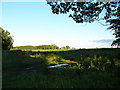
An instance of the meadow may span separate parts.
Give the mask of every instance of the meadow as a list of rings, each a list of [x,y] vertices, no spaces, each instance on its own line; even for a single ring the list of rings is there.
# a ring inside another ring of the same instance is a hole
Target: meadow
[[[119,84],[120,80],[119,75],[120,77],[120,49],[118,48],[102,48],[100,49],[86,49],[68,50],[58,51],[60,50],[46,51],[48,50],[42,51],[24,51],[16,50],[6,51],[2,51],[2,78],[2,84],[3,88],[119,88],[120,86]],[[48,66],[52,65],[53,64],[72,64],[70,65],[65,67],[48,68]],[[71,65],[73,64],[75,64],[76,65]]]

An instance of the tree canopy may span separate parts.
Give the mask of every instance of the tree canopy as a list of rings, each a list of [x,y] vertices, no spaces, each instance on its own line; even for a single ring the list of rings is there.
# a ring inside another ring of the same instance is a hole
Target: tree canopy
[[[8,30],[5,31],[4,29],[0,27],[0,33],[1,31],[0,37],[2,40],[2,49],[5,50],[10,50],[13,46],[13,39],[11,35],[10,37],[10,32],[6,31]]]
[[[54,44],[52,45],[43,45],[37,46],[37,49],[58,49],[60,48],[56,45]]]
[[[49,2],[49,0],[46,0],[47,2],[51,7],[53,14],[65,14],[69,13],[69,17],[73,19],[76,23],[81,23],[88,22],[90,23],[95,21],[106,20],[106,23],[109,23],[110,27],[107,29],[113,30],[114,30],[113,36],[114,34],[116,39],[116,41],[115,39],[111,45],[115,45],[120,46],[120,1],[118,2],[80,2],[80,0],[78,0],[75,2],[66,2],[66,0],[63,1],[65,2]]]
[[[116,18],[118,19],[111,19],[106,21],[110,23],[110,26],[106,29],[110,29],[114,31],[113,35],[115,35],[115,39],[116,38],[111,45],[112,47],[114,45],[118,47],[120,46],[120,18]]]
[[[27,49],[31,49],[29,50],[36,49],[59,49],[59,47],[57,45],[53,44],[51,45],[45,45],[33,46],[28,45],[30,46],[17,46],[13,48],[16,49],[22,49],[20,50],[24,49],[22,50]]]
[[[63,49],[70,49],[70,46],[66,45],[66,46],[60,48]]]
[[[76,0],[79,2],[51,2],[47,2],[51,7],[53,14],[66,14],[70,12],[69,17],[73,18],[73,20],[77,23],[89,22],[90,23],[96,20],[101,20],[99,19],[106,20],[112,18],[113,16],[117,17],[116,16],[120,15],[120,13],[118,12],[117,12],[120,8],[120,3],[118,2],[80,2],[78,1],[80,0]],[[100,15],[103,11],[104,13],[104,15],[100,16]]]

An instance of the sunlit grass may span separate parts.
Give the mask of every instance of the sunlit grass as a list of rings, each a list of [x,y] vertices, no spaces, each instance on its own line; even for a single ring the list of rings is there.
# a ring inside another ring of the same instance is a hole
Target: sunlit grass
[[[28,51],[33,51],[37,52],[38,51],[42,52],[51,51],[67,51],[74,50],[78,50],[76,49],[17,49],[13,48],[10,50],[15,50]]]
[[[80,50],[74,51],[76,50],[71,51],[59,52],[32,52],[12,51],[3,51],[2,55],[3,73],[3,88],[115,88],[120,87],[119,83],[120,81],[119,75],[120,75],[119,70],[120,72],[120,64],[119,49],[117,50],[97,50],[99,51],[91,50]],[[63,67],[59,67],[47,69],[50,64],[62,64],[60,63],[67,64],[74,63],[78,64],[75,66]]]
[[[59,63],[67,64],[72,63],[76,63],[78,62],[74,61],[67,60],[55,54],[51,53],[52,54],[40,54],[30,55],[30,57],[35,58],[40,58],[45,60],[49,63],[47,64],[61,64]]]
[[[67,51],[74,50],[78,50],[76,49],[43,49],[45,50],[41,49],[36,49],[38,50],[31,50],[34,51],[39,51],[43,52],[48,51]]]

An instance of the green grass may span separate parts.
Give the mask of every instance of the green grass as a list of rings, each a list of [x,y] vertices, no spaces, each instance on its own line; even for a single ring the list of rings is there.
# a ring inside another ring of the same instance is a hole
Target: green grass
[[[2,64],[3,74],[2,81],[3,88],[120,88],[119,84],[120,80],[119,76],[120,74],[120,64],[119,49],[83,49],[79,50],[63,51],[56,52],[58,51],[42,52],[33,52],[23,51],[25,52],[19,51],[3,51],[2,56]],[[48,67],[50,63],[54,64],[67,63],[77,63],[77,66],[64,67],[60,67],[48,69],[47,67]]]
[[[78,50],[76,49],[24,49],[21,51],[34,51],[32,52],[36,51],[34,52],[38,51],[42,52],[53,51],[67,51],[74,50]],[[11,48],[13,49],[10,50],[19,50],[17,49]]]
[[[36,49],[38,50],[31,50],[34,51],[39,51],[43,52],[48,51],[66,51],[73,50],[77,50],[75,49],[44,49],[46,50],[40,49]]]
[[[33,72],[22,74],[24,73],[18,73],[14,75],[12,75],[8,77],[5,79],[4,80],[3,84],[3,88],[33,88],[105,88],[103,87],[110,88],[114,88],[119,87],[119,78],[117,77],[112,76],[111,74],[100,72],[101,73],[91,72],[82,72],[80,75],[75,72],[74,70],[66,70],[68,71],[61,69],[63,70],[58,69],[54,69],[57,71],[52,71],[48,74],[44,74],[39,72]],[[71,71],[73,72],[71,73],[70,71]]]

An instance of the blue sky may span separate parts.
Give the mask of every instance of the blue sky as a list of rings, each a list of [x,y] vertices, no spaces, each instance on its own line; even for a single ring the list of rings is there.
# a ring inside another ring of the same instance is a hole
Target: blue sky
[[[0,26],[6,30],[8,30],[11,34],[13,36],[14,42],[14,46],[33,45],[44,45],[55,44],[59,46],[60,47],[67,45],[77,48],[99,48],[110,47],[110,45],[112,42],[112,41],[114,38],[111,31],[110,30],[106,30],[107,27],[102,25],[101,24],[97,22],[91,23],[78,24],[73,21],[72,18],[69,18],[68,15],[64,14],[57,15],[52,13],[50,6],[45,2],[2,2],[2,24]]]

